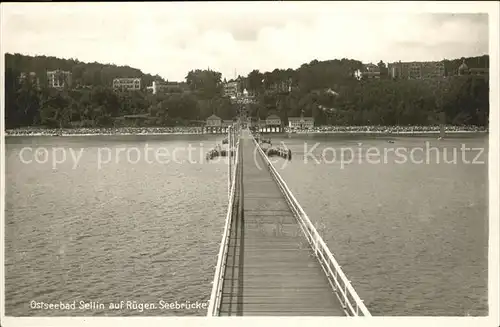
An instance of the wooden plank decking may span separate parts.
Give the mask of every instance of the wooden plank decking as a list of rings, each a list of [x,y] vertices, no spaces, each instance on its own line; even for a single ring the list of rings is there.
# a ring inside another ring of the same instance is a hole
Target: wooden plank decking
[[[226,268],[224,274],[220,312],[221,316],[239,316],[243,315],[272,316],[344,316],[344,312],[319,263],[315,257],[292,212],[260,155],[256,152],[254,142],[247,135],[242,138],[240,148],[240,163],[236,184],[236,199],[234,209],[238,213],[233,220]]]

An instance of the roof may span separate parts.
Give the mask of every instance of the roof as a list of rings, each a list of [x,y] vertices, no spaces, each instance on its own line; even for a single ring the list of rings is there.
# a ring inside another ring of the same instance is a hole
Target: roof
[[[280,117],[274,114],[272,114],[270,115],[265,119],[280,119]]]
[[[291,121],[300,121],[302,118],[304,121],[313,120],[315,119],[312,117],[289,117],[288,120]]]
[[[221,118],[213,114],[213,115],[210,116],[206,119],[209,120],[221,120]]]
[[[233,120],[232,119],[226,120],[228,119],[224,120],[223,121],[223,122],[228,123],[233,123]]]
[[[142,78],[138,77],[122,77],[118,78],[114,78],[113,81],[117,81],[132,80],[139,80]]]
[[[329,88],[324,92],[334,95],[338,95],[339,94],[330,88]]]

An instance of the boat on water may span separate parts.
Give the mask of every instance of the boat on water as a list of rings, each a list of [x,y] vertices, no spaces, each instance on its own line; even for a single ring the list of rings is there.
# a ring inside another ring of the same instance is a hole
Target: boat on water
[[[284,159],[286,159],[290,161],[292,157],[291,151],[292,150],[281,147],[282,146],[274,147],[270,146],[269,148],[263,149],[267,156],[271,157],[276,156],[278,156]]]

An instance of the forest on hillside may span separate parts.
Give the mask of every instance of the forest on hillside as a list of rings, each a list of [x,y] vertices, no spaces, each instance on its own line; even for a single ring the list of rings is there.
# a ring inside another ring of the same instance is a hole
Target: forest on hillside
[[[43,84],[46,79],[46,71],[59,70],[68,71],[72,73],[72,78],[74,87],[85,86],[97,86],[110,87],[114,78],[123,77],[140,77],[145,85],[150,85],[153,80],[163,80],[159,75],[153,76],[149,74],[144,74],[141,70],[127,66],[118,66],[110,64],[104,64],[95,62],[91,63],[85,63],[75,59],[62,59],[50,56],[29,56],[18,54],[11,54],[7,53],[5,56],[5,62],[6,68],[18,73],[23,72],[34,72]]]
[[[247,76],[238,78],[240,90],[247,89],[257,101],[248,108],[252,116],[264,119],[271,113],[278,114],[286,124],[288,117],[301,115],[314,116],[316,125],[432,125],[438,123],[440,112],[446,112],[447,124],[487,126],[489,113],[489,82],[487,76],[454,76],[463,59],[445,60],[446,78],[414,80],[395,80],[384,74],[377,80],[357,80],[353,73],[364,66],[360,61],[348,59],[323,61],[314,60],[296,69],[276,69],[270,72],[251,71]],[[118,66],[41,56],[33,57],[16,54],[7,54],[5,78],[6,127],[37,126],[59,127],[80,126],[115,126],[118,118],[127,115],[146,115],[150,119],[139,123],[154,126],[168,126],[198,123],[214,113],[224,119],[234,118],[239,108],[227,98],[222,96],[222,73],[211,70],[192,69],[186,76],[187,89],[180,88],[172,92],[154,95],[143,90],[137,91],[113,91],[110,86],[115,77],[141,77],[143,85],[150,85],[153,80],[163,81],[162,77],[144,74],[140,70],[126,66]],[[57,69],[72,71],[73,87],[59,90],[48,88],[43,83],[45,71]],[[489,67],[489,56],[465,58],[466,64],[471,68]],[[29,79],[19,80],[21,72],[35,72],[41,81],[39,85]],[[382,73],[387,66],[384,62],[378,62]]]

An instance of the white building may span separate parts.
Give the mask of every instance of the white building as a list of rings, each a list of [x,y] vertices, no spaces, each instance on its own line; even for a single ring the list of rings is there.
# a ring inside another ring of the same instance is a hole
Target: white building
[[[281,121],[280,117],[274,114],[270,114],[266,119],[266,125],[271,126],[279,126],[281,125]]]
[[[222,123],[222,122],[221,118],[215,115],[211,115],[211,116],[207,118],[206,125],[208,127],[221,127]]]
[[[161,87],[159,82],[155,81],[153,81],[151,86],[147,86],[147,90],[150,91],[152,91],[153,94],[157,94],[160,90]]]
[[[56,70],[52,71],[47,71],[46,76],[47,74],[47,79],[48,87],[56,88],[71,87],[72,81],[72,73],[68,71]]]
[[[314,118],[312,117],[306,117],[300,116],[302,117],[290,117],[288,118],[289,126],[290,128],[305,129],[310,129],[314,127]]]
[[[223,86],[223,96],[226,96],[232,98],[236,98],[238,95],[238,82],[236,81],[232,81],[225,83]]]
[[[141,88],[141,79],[139,78],[115,78],[113,81],[113,89],[130,90],[140,90]]]
[[[185,91],[187,91],[186,90],[185,86],[180,83],[174,82],[153,81],[151,86],[147,86],[146,88],[148,92],[152,92],[154,94],[158,94],[181,93]]]

